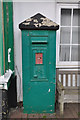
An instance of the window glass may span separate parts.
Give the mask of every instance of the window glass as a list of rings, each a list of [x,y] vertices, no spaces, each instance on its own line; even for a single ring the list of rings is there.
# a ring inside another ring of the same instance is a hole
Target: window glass
[[[80,49],[80,46],[74,45],[73,44],[72,49],[71,60],[74,61],[80,61],[79,53]]]
[[[65,28],[61,28],[61,32],[59,33],[61,33],[60,42],[62,44],[69,44],[70,42],[70,27],[63,27]]]
[[[78,27],[75,28],[74,26],[72,29],[72,43],[74,44],[78,44]],[[80,45],[80,40],[79,43]]]
[[[79,22],[80,14],[80,9],[73,9],[73,26],[80,26],[80,20]]]
[[[71,9],[61,9],[61,26],[70,26],[71,24]]]
[[[78,44],[80,44],[80,27],[78,27]]]
[[[60,45],[59,54],[60,61],[69,61],[70,55],[70,46],[66,45]]]

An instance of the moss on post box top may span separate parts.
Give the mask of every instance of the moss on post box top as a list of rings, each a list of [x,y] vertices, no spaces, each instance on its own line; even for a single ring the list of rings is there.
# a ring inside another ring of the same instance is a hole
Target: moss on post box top
[[[51,20],[47,18],[39,13],[33,16],[28,19],[27,19],[23,22],[19,24],[19,28],[22,30],[58,30],[59,29],[59,25],[54,22]]]

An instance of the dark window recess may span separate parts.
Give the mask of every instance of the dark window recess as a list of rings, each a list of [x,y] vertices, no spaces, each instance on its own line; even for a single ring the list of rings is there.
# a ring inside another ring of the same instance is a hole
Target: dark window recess
[[[47,42],[32,42],[32,44],[47,44]]]

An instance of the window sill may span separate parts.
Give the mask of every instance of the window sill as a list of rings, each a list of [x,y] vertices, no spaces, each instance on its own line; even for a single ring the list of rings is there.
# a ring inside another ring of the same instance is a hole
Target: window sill
[[[66,62],[57,62],[56,65],[57,68],[80,68],[80,62],[68,62],[64,61]]]

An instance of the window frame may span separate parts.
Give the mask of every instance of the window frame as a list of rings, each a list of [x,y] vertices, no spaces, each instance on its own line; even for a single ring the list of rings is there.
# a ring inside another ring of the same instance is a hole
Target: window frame
[[[73,67],[76,67],[77,68],[77,67],[80,67],[80,61],[59,61],[59,46],[60,46],[60,27],[59,30],[57,31],[57,34],[56,34],[56,66],[57,66],[57,68],[73,68]],[[78,9],[79,7],[78,7],[78,4],[62,4],[62,3],[57,3],[57,9],[56,9],[56,21],[60,25],[61,24],[61,9],[63,8],[63,9]],[[71,34],[72,34],[72,31],[70,35],[72,36]],[[71,54],[71,50],[70,50],[70,54]],[[71,16],[71,19],[72,19],[72,16]],[[72,29],[72,26],[71,26],[71,29]],[[73,23],[71,22],[71,24]],[[69,38],[72,39],[72,38]],[[73,12],[73,11],[72,11]],[[72,15],[72,14],[71,14]],[[65,26],[66,27],[66,26]],[[77,45],[78,45],[78,44]],[[71,56],[71,55],[70,56]]]

